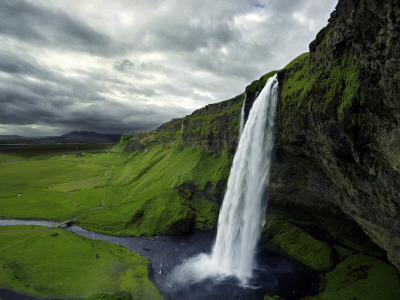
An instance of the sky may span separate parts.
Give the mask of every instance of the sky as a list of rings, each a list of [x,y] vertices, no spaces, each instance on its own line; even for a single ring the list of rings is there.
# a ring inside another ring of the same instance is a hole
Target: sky
[[[16,134],[26,136],[58,135],[74,130],[94,131],[104,133],[126,133],[152,129],[173,118],[182,117],[208,104],[222,101],[243,93],[246,86],[267,72],[282,68],[300,54],[308,51],[308,45],[325,25],[338,0],[242,0],[210,0],[134,0],[0,0],[0,134]]]

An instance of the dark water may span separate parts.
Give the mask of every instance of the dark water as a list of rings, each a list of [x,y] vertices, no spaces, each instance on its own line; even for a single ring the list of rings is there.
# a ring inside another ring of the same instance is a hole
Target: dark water
[[[318,283],[318,275],[293,261],[261,248],[257,252],[257,267],[252,278],[247,287],[240,286],[238,281],[233,278],[229,278],[222,280],[208,279],[201,282],[180,286],[171,281],[169,275],[176,265],[180,265],[183,261],[200,253],[210,253],[216,234],[207,232],[195,232],[187,235],[171,236],[166,235],[146,237],[117,237],[91,232],[75,226],[64,227],[64,229],[88,238],[105,241],[123,246],[150,259],[150,278],[161,292],[166,299],[189,299],[193,300],[202,299],[216,300],[221,299],[263,299],[264,295],[279,295],[287,300],[298,299],[317,291]],[[17,225],[31,225],[54,226],[56,223],[37,221],[5,220],[0,220],[0,226]],[[34,299],[16,294],[12,297],[7,298],[4,291],[0,290],[0,298],[18,300],[23,299]]]

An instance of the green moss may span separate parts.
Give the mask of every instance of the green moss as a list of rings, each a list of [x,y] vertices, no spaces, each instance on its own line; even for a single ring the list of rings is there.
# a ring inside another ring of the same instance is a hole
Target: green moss
[[[263,230],[263,234],[265,241],[265,245],[269,250],[280,252],[293,258],[307,266],[317,270],[326,270],[333,266],[333,252],[329,245],[312,237],[301,229],[286,221],[281,220],[269,215],[266,226]]]
[[[326,274],[325,279],[325,288],[323,292],[317,295],[314,299],[339,299],[348,300],[359,299],[372,300],[379,299],[386,300],[397,299],[400,294],[400,278],[395,268],[375,258],[359,254],[351,256],[341,263],[332,271]]]
[[[275,296],[277,295],[270,297],[272,296],[265,295],[263,299],[264,300],[284,300],[284,299],[278,296]]]
[[[211,149],[216,153],[226,150],[231,150],[229,145],[223,142],[222,137],[236,136],[238,132],[241,107],[244,97],[244,93],[234,98],[204,107],[181,119],[174,119],[165,123],[156,129],[144,132],[128,134],[123,137],[123,141],[129,141],[126,147],[126,151],[133,152],[137,150],[141,152],[159,145],[167,148],[178,146],[181,150],[187,147],[200,146]],[[216,145],[211,144],[215,141]]]
[[[345,121],[345,116],[354,103],[354,98],[358,97],[360,86],[358,77],[359,73],[359,62],[351,52],[345,52],[341,58],[334,61],[332,65],[327,65],[317,60],[311,60],[309,53],[303,54],[287,65],[283,70],[285,74],[280,90],[281,102],[278,108],[278,123],[282,131],[282,136],[284,140],[289,136],[293,126],[304,128],[308,126],[309,118],[310,114],[318,115],[319,118],[334,118],[341,122]]]
[[[279,203],[275,202],[269,205],[267,220],[272,214],[272,218],[276,218],[276,215],[283,215],[285,220],[293,224],[302,224],[303,228],[305,226],[317,227],[323,235],[329,237],[330,240],[335,240],[339,246],[334,245],[333,247],[339,256],[346,256],[346,252],[359,252],[384,259],[386,257],[386,253],[370,240],[360,226],[342,214],[335,212],[329,208],[321,208],[308,206],[283,204],[283,206],[278,206]]]
[[[353,99],[357,96],[360,86],[358,78],[359,68],[359,63],[351,53],[347,52],[340,58],[342,59],[336,61],[334,66],[330,72],[330,77],[328,81],[328,84],[330,88],[327,94],[327,98],[325,104],[325,109],[338,98],[339,103],[337,107],[337,117],[340,122],[343,122],[345,118],[345,114],[352,105]]]
[[[102,293],[103,294],[98,294],[90,296],[91,297],[86,298],[86,300],[131,300],[133,299],[131,295],[127,293],[108,294]]]
[[[258,80],[253,81],[251,84],[246,87],[245,91],[247,95],[251,94],[255,94],[256,92],[260,92],[264,87],[268,79],[276,74],[279,71],[272,71],[260,77],[260,79]]]
[[[238,134],[240,122],[240,116],[241,108],[244,98],[244,93],[232,99],[215,104],[209,105],[202,109],[197,111],[183,119],[182,139],[186,146],[192,146],[197,145],[212,149],[217,147],[220,149],[231,150],[230,145],[224,144],[223,137],[235,136]]]
[[[162,297],[148,278],[148,272],[149,260],[131,252],[125,248],[101,241],[87,239],[61,229],[49,229],[39,226],[9,226],[0,228],[0,288],[10,289],[23,294],[27,294],[37,297],[81,298],[100,293],[114,294],[119,293],[126,293],[138,299],[161,299]]]
[[[343,260],[353,254],[354,254],[354,251],[350,249],[346,248],[336,245],[334,245],[333,248],[338,255],[341,260]]]

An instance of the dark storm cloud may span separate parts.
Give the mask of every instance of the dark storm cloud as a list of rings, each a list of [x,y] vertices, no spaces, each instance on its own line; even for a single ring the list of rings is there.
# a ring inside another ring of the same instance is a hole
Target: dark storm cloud
[[[114,53],[117,49],[113,46],[113,42],[111,38],[91,28],[82,20],[68,16],[68,15],[59,11],[53,11],[39,5],[34,5],[22,0],[6,0],[0,2],[0,33],[7,36],[27,42],[33,43],[37,45],[50,45],[54,47],[87,51],[91,53],[100,54],[104,55]]]
[[[97,130],[103,132],[114,132],[118,133],[150,128],[154,128],[161,120],[165,121],[173,117],[178,108],[173,105],[161,109],[156,106],[151,109],[138,100],[134,110],[130,105],[111,101],[107,97],[101,96],[101,92],[108,92],[107,87],[93,80],[93,78],[85,79],[80,78],[75,80],[44,69],[38,66],[34,60],[28,62],[23,59],[0,54],[0,58],[7,58],[9,63],[0,63],[0,97],[1,102],[0,119],[2,124],[15,125],[43,124],[77,130]],[[130,85],[127,93],[131,95],[145,95],[150,96],[155,94],[154,90],[137,88]],[[16,75],[28,75],[42,80],[31,81],[19,76],[4,77],[1,72]]]
[[[18,127],[33,133],[54,131],[87,130],[122,133],[153,128],[174,117],[181,117],[204,105],[230,98],[244,91],[245,86],[270,70],[281,68],[296,56],[305,51],[319,29],[324,26],[336,0],[322,1],[317,0],[203,1],[135,1],[25,0],[5,0],[0,3],[0,134],[19,132]]]

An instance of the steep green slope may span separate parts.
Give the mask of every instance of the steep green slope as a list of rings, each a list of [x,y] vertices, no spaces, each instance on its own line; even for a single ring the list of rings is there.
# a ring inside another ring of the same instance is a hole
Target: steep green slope
[[[236,149],[239,127],[240,113],[245,94],[241,94],[231,99],[218,103],[209,105],[193,112],[192,114],[180,119],[174,119],[162,125],[154,130],[138,133],[127,134],[123,136],[121,140],[127,142],[126,151],[133,152],[138,150],[142,151],[155,145],[162,144],[168,146],[177,145],[183,148],[200,146],[206,150],[211,151],[217,154],[225,152],[232,156]]]
[[[89,213],[77,221],[80,226],[97,231],[120,235],[135,235],[168,233],[173,234],[187,232],[195,228],[197,229],[210,230],[215,228],[218,211],[215,194],[220,194],[225,184],[229,171],[231,162],[226,153],[222,153],[218,155],[208,152],[202,148],[187,147],[183,149],[178,145],[173,146],[157,145],[143,152],[137,151],[131,154],[125,165],[114,177],[107,189],[106,198],[103,208]]]
[[[123,135],[119,147],[130,153],[124,166],[116,171],[107,188],[106,199],[103,208],[89,213],[78,220],[78,224],[88,229],[117,235],[172,234],[184,233],[194,229],[212,230],[216,228],[219,206],[223,196],[230,169],[232,159],[237,143],[241,108],[244,98],[244,93],[232,99],[204,107],[181,119],[174,119],[154,130]]]

